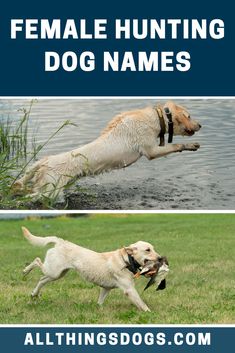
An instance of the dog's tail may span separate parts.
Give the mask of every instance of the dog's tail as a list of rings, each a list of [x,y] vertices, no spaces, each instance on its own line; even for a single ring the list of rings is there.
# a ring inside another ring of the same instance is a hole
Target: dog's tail
[[[24,236],[30,243],[31,244],[37,246],[45,246],[49,244],[55,244],[60,242],[61,240],[62,239],[55,237],[57,236],[40,237],[32,235],[28,229],[24,227],[22,227],[22,231]]]

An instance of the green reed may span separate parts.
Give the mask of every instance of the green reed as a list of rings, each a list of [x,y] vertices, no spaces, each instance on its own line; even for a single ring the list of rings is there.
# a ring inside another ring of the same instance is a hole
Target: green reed
[[[34,202],[27,195],[18,197],[13,197],[12,188],[14,183],[25,171],[30,164],[37,159],[38,155],[53,138],[65,127],[69,125],[76,125],[67,120],[49,136],[47,140],[42,144],[38,144],[35,136],[31,136],[29,141],[29,120],[33,105],[38,101],[32,99],[28,108],[22,108],[18,111],[22,113],[22,117],[16,122],[14,118],[6,117],[0,117],[0,208],[4,209],[25,208],[31,207],[33,206],[28,204]],[[52,204],[56,204],[58,198],[54,197]],[[39,206],[44,208],[48,208],[47,204]]]

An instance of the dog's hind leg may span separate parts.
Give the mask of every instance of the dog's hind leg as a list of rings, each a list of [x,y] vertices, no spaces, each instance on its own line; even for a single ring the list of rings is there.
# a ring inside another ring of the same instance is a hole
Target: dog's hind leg
[[[34,289],[31,294],[32,297],[38,296],[39,293],[42,287],[46,284],[50,282],[55,281],[63,277],[69,270],[70,269],[65,269],[56,277],[51,277],[47,275],[41,277],[37,285]]]
[[[34,289],[31,294],[32,297],[38,296],[39,293],[42,287],[46,284],[50,282],[56,280],[48,276],[43,276],[39,281],[37,285]]]
[[[48,275],[41,277],[38,283],[34,289],[31,294],[32,297],[38,296],[39,293],[42,287],[48,283],[51,282],[55,281],[63,277],[69,270],[70,269],[65,269],[56,277],[52,277]]]
[[[30,272],[36,267],[39,267],[42,271],[42,268],[43,264],[40,258],[38,257],[34,259],[29,265],[24,268],[23,273],[25,276]]]
[[[99,305],[102,305],[104,302],[107,296],[111,290],[110,288],[101,288],[99,297],[98,302]]]
[[[62,266],[58,268],[55,268],[48,266],[48,262],[45,261],[43,264],[41,260],[39,257],[35,258],[33,262],[24,269],[23,273],[26,275],[32,270],[36,267],[39,267],[44,275],[39,281],[37,285],[32,292],[32,297],[34,297],[38,295],[41,289],[44,285],[48,283],[56,280],[62,277],[68,272],[70,268],[65,268]],[[50,249],[48,252],[51,250],[52,253],[54,249]]]

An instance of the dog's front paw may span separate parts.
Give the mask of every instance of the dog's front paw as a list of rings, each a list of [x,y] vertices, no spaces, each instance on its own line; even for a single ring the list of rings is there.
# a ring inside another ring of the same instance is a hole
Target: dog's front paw
[[[185,150],[193,151],[197,151],[200,147],[200,144],[195,142],[195,143],[186,144],[185,146]]]

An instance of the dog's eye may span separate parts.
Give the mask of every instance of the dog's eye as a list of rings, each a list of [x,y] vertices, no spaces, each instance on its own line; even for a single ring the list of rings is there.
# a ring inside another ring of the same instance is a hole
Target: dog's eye
[[[144,251],[149,252],[152,250],[149,248],[148,248]]]

